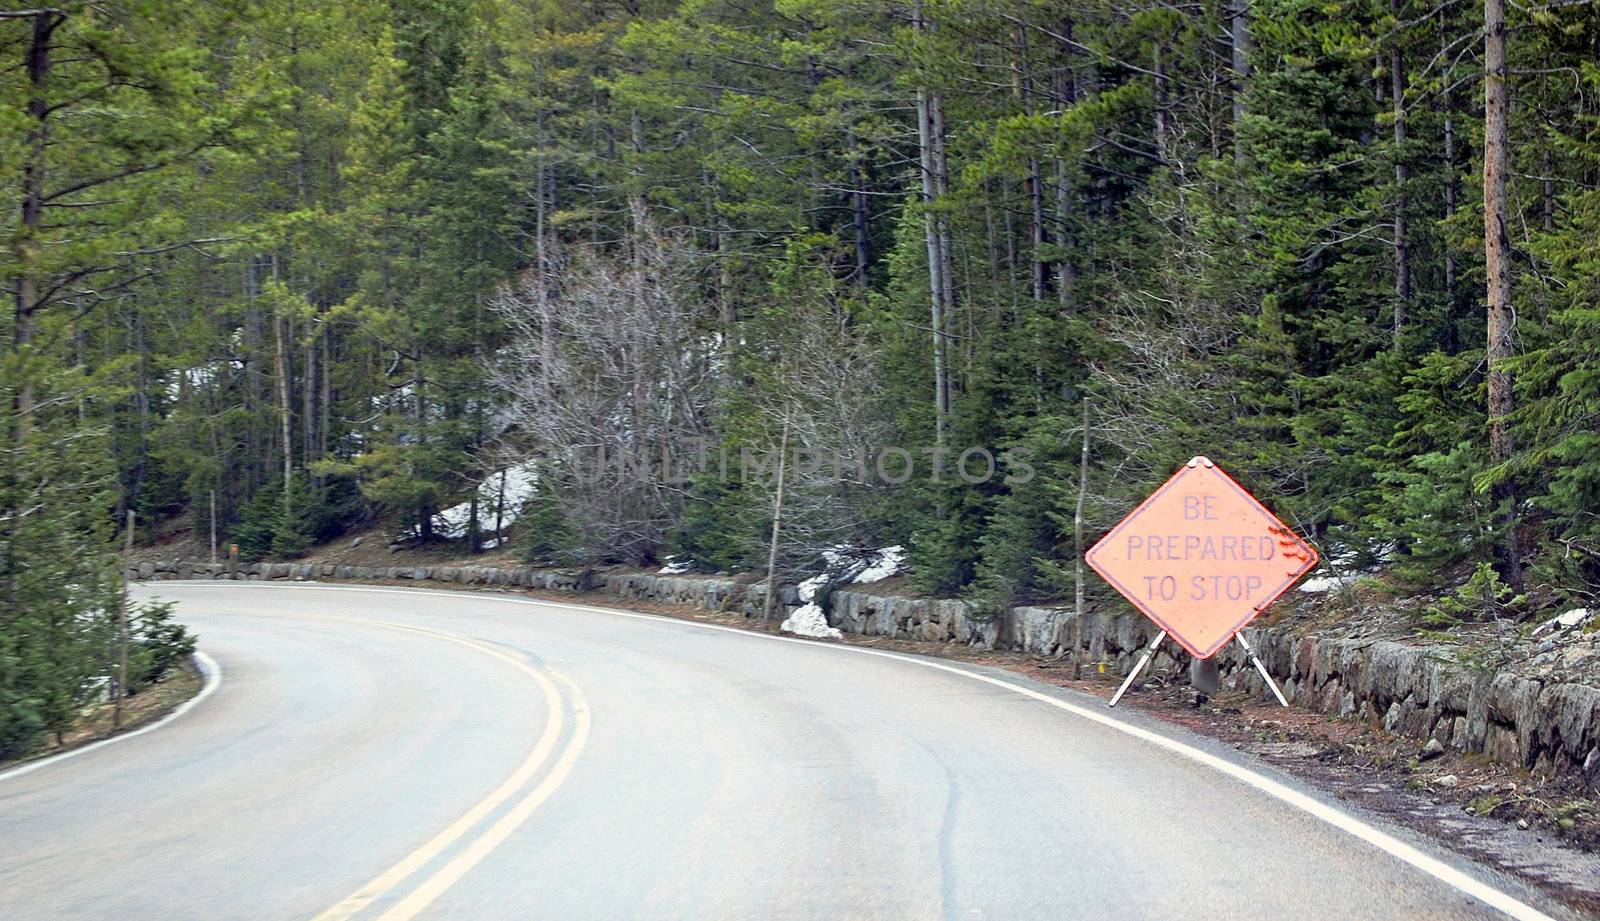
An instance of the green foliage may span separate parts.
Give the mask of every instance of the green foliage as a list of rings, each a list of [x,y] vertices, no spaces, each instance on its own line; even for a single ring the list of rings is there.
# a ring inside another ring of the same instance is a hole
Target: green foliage
[[[325,503],[302,477],[297,476],[290,484],[289,499],[285,503],[283,489],[269,486],[258,489],[243,509],[239,520],[232,530],[233,541],[239,546],[241,558],[246,561],[257,561],[269,558],[292,559],[304,555],[317,539],[326,535]]]
[[[151,602],[137,608],[130,618],[130,632],[135,639],[129,655],[128,692],[132,693],[163,678],[171,668],[194,653],[196,639],[183,625],[173,622],[174,611],[171,603]]]
[[[1503,619],[1520,619],[1525,612],[1528,595],[1518,594],[1502,580],[1491,564],[1481,561],[1476,566],[1471,577],[1457,589],[1424,609],[1419,616],[1420,623],[1436,628],[1446,628],[1463,623]]]
[[[517,519],[514,545],[520,556],[530,562],[551,562],[562,564],[573,562],[581,549],[572,528],[568,524],[553,490],[546,479],[541,479],[536,493],[525,502]]]
[[[249,562],[262,560],[269,556],[282,514],[281,490],[266,487],[256,491],[244,508],[239,521],[233,529],[232,534],[243,560]]]
[[[306,552],[320,534],[318,518],[322,503],[302,477],[296,477],[289,485],[287,500],[281,504],[273,529],[270,549],[273,556],[288,559],[298,558]]]
[[[770,528],[770,519],[760,506],[761,498],[737,482],[725,482],[713,471],[690,477],[688,500],[668,540],[667,554],[679,560],[713,572],[756,568],[764,564],[756,550],[763,546],[760,540],[762,527]]]

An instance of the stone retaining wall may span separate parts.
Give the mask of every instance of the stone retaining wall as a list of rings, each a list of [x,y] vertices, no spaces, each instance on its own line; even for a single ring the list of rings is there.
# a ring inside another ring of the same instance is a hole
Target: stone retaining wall
[[[241,564],[144,561],[129,567],[127,574],[133,580],[309,581],[331,579],[355,581],[386,580],[430,581],[439,583],[572,592],[603,592],[620,598],[717,610],[737,610],[756,617],[763,612],[766,581],[748,582],[734,579],[619,572],[580,568],[556,569],[533,567],[360,566],[326,563],[261,563]],[[780,620],[801,603],[795,586],[781,583],[775,592],[774,617]]]
[[[1419,740],[1433,738],[1459,751],[1481,752],[1497,762],[1548,772],[1573,772],[1600,788],[1600,688],[1477,669],[1455,662],[1449,648],[1296,633],[1285,627],[1260,627],[1244,632],[1291,702],[1328,714],[1360,718]],[[985,619],[963,601],[913,598],[839,589],[831,595],[828,623],[845,632],[1027,652],[1066,659],[1085,667],[1125,674],[1156,635],[1156,627],[1135,614],[1089,613],[1079,619],[1071,609],[1016,607]],[[380,567],[301,563],[211,564],[143,562],[129,568],[130,579],[308,580],[424,580],[436,583],[574,592],[602,592],[619,598],[761,615],[765,595],[764,581],[570,569],[467,567]],[[1258,693],[1267,691],[1237,643],[1218,654],[1224,684]],[[1152,663],[1150,674],[1180,675],[1187,669],[1188,655],[1168,641]],[[795,587],[785,584],[778,589],[774,617],[784,617],[800,603]]]
[[[1332,715],[1357,717],[1419,740],[1433,738],[1457,751],[1480,752],[1501,763],[1548,772],[1578,772],[1593,786],[1600,786],[1600,688],[1586,684],[1542,680],[1475,668],[1457,662],[1451,648],[1298,633],[1287,627],[1247,628],[1244,635],[1292,703]],[[830,622],[847,632],[961,643],[1060,657],[1085,666],[1125,675],[1159,631],[1147,618],[1134,614],[1086,613],[1081,619],[1070,609],[1017,606],[984,624],[974,624],[962,602],[918,600],[853,591],[835,591]],[[1235,642],[1217,654],[1224,685],[1261,694],[1269,693],[1241,647]],[[1151,674],[1185,675],[1190,656],[1169,640],[1150,664]]]

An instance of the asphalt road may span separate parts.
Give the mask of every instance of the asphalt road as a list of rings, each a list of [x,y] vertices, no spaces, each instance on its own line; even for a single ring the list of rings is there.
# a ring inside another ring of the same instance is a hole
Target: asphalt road
[[[1131,732],[1094,721],[1104,704],[1004,673],[769,638],[680,622],[474,594],[340,586],[158,583],[138,592],[174,600],[222,671],[219,687],[190,711],[153,731],[13,777],[0,776],[0,919],[604,919],[1444,919],[1505,917],[1481,898],[1518,913],[1517,898],[1562,916],[1512,883],[1418,844],[1376,823],[1364,824],[1319,797],[1296,806],[1299,787],[1200,739],[1157,726],[1180,750],[1138,735],[1152,726],[1120,710]]]

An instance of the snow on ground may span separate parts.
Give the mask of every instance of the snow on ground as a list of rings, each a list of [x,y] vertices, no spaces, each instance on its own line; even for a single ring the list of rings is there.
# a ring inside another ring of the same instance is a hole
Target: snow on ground
[[[829,626],[821,609],[818,605],[808,602],[795,610],[780,626],[780,630],[800,636],[840,639],[843,635],[839,629]]]
[[[851,581],[855,584],[863,584],[876,582],[896,575],[904,568],[905,552],[903,546],[895,545],[877,550],[877,559]]]
[[[673,575],[687,573],[692,570],[694,565],[692,561],[682,561],[674,557],[668,556],[665,561],[666,565],[658,570],[658,574]]]
[[[814,599],[816,592],[822,588],[828,581],[828,574],[820,574],[805,580],[798,584],[797,591],[802,601],[809,603]]]
[[[823,552],[826,570],[801,582],[796,589],[804,604],[780,624],[780,630],[803,636],[826,638],[842,638],[841,631],[828,625],[825,614],[814,601],[818,591],[831,582],[842,584],[867,584],[888,578],[904,570],[904,547],[896,545],[864,553],[859,550],[843,547]]]
[[[1537,636],[1546,632],[1559,632],[1577,627],[1585,623],[1591,616],[1591,610],[1584,608],[1575,608],[1548,620],[1533,630],[1533,635]]]
[[[1323,593],[1331,591],[1342,590],[1356,581],[1356,577],[1349,575],[1343,576],[1331,575],[1308,578],[1299,584],[1298,590],[1307,593]]]
[[[1313,576],[1298,584],[1298,591],[1306,593],[1324,593],[1332,591],[1341,591],[1354,585],[1360,578],[1378,572],[1377,568],[1359,568],[1360,556],[1354,549],[1346,549],[1341,552],[1331,552],[1325,557]],[[1393,545],[1382,545],[1371,551],[1378,560],[1386,562],[1393,557]]]
[[[492,532],[501,500],[502,484],[504,489],[504,510],[501,519],[502,526],[510,525],[520,513],[525,502],[535,494],[537,483],[536,464],[531,461],[509,467],[489,475],[478,485],[478,518],[481,531]],[[469,524],[471,505],[470,500],[435,514],[433,524],[435,533],[445,538],[459,538],[465,535]],[[491,537],[484,546],[489,549],[495,541]]]

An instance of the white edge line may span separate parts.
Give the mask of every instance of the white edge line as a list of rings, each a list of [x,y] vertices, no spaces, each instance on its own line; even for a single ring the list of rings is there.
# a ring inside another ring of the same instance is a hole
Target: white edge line
[[[518,604],[552,607],[654,621],[890,659],[945,672],[1006,689],[1147,742],[1223,773],[1253,788],[1349,834],[1518,921],[1556,921],[1552,917],[1510,895],[1496,889],[1349,814],[1257,772],[1187,744],[1085,707],[994,677],[939,662],[881,650],[774,635],[693,620],[610,608],[482,592],[354,586],[315,582],[226,582],[221,584],[264,588],[300,586],[325,590],[417,595],[446,594]],[[216,586],[216,580],[186,580],[182,584]],[[204,696],[204,692],[168,718],[173,718]],[[56,757],[66,757],[89,749],[85,748]],[[105,740],[92,748],[127,736]]]
[[[192,654],[205,680],[200,691],[161,719],[134,730],[122,733],[64,752],[38,759],[0,773],[0,782],[16,778],[65,760],[89,753],[110,745],[126,741],[153,731],[177,719],[199,704],[216,690],[221,685],[222,671],[220,665],[203,651],[197,650]]]

